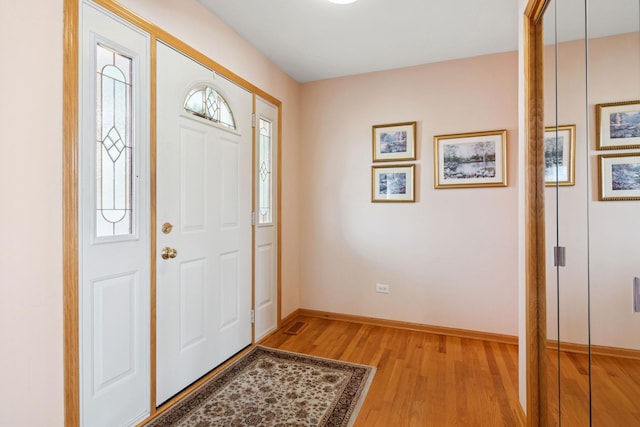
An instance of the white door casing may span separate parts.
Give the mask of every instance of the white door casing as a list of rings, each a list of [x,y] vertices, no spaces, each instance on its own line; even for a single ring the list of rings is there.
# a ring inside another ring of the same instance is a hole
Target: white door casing
[[[162,43],[157,44],[157,127],[156,212],[157,224],[156,335],[157,391],[156,404],[160,404],[251,343],[252,254],[251,241],[252,158],[251,131],[252,94]],[[233,112],[237,129],[232,130],[186,112],[183,107],[190,88],[203,83],[210,85],[224,97]],[[164,247],[177,250],[176,258],[163,259],[160,254]],[[173,226],[169,233],[163,233],[162,228],[166,222]]]
[[[256,103],[255,139],[256,143],[255,151],[256,162],[254,167],[256,171],[255,196],[256,215],[255,226],[255,315],[254,336],[257,341],[276,329],[278,325],[278,266],[277,259],[278,247],[277,236],[278,214],[277,209],[278,155],[278,107],[257,96]],[[267,203],[261,199],[261,185],[267,185],[266,194]]]
[[[83,1],[80,6],[79,69],[79,180],[78,188],[79,224],[79,322],[80,416],[82,425],[93,427],[135,425],[150,414],[149,289],[150,278],[149,233],[149,138],[150,38],[148,34],[132,26],[92,3]],[[105,217],[117,224],[112,211],[104,207],[104,199],[110,197],[110,184],[115,193],[128,185],[130,195],[131,221],[112,235],[104,232]],[[130,125],[123,125],[122,108],[104,111],[117,89],[118,98],[130,113]],[[126,180],[121,173],[110,173],[123,165],[126,144],[132,147]],[[116,70],[123,60],[128,71],[117,78],[104,69]],[[105,51],[108,58],[112,51],[118,53],[111,56],[116,66],[105,66]],[[105,162],[98,168],[99,160],[113,163],[113,168],[105,167]],[[126,91],[124,81],[131,85],[130,95],[123,95]]]

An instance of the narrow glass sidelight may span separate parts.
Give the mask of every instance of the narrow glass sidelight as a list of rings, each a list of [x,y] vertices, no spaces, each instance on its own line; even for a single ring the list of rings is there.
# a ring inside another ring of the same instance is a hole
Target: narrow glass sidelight
[[[96,237],[109,237],[134,234],[133,211],[133,166],[132,113],[132,59],[97,43],[96,48],[96,101],[96,127],[97,133],[96,158]]]
[[[272,206],[273,201],[272,192],[272,147],[272,123],[260,117],[259,126],[258,181],[258,225],[269,225],[273,223],[272,214],[273,211]]]

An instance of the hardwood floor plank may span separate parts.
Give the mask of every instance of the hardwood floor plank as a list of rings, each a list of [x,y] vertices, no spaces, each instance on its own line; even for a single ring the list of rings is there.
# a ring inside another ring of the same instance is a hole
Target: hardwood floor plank
[[[307,326],[299,335],[293,336],[278,332],[264,340],[261,344],[286,350],[374,366],[378,369],[354,427],[449,426],[518,426],[518,353],[516,345],[448,336],[338,320],[300,316],[294,320],[307,322]],[[640,360],[598,355],[592,357],[593,413],[593,427],[640,426]],[[562,373],[560,380],[562,427],[581,427],[589,425],[589,398],[588,359],[586,355],[567,352],[556,353],[548,351],[548,401],[550,426],[558,425],[558,389],[557,368],[559,362]]]
[[[517,396],[517,345],[491,343],[475,340],[386,327],[300,316],[294,320],[306,322],[307,326],[299,335],[287,335],[279,331],[260,344],[281,349],[375,366],[377,371],[354,427],[425,426],[516,426],[514,408],[519,404]]]
[[[591,369],[592,377],[592,426],[599,427],[640,426],[640,359],[593,355]],[[556,352],[548,351],[549,402],[550,420],[554,425],[560,425],[558,406],[559,404],[562,427],[568,427],[589,425],[589,397],[588,356],[584,354],[561,352],[559,360]],[[558,363],[561,374],[558,379]],[[561,397],[558,402],[558,387]]]

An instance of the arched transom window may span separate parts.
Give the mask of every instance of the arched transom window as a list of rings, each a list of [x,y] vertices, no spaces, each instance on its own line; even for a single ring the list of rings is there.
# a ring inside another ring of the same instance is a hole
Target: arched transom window
[[[204,84],[200,84],[192,89],[187,96],[184,105],[184,110],[197,116],[214,122],[232,129],[236,129],[236,126],[232,111],[224,98],[213,88]]]

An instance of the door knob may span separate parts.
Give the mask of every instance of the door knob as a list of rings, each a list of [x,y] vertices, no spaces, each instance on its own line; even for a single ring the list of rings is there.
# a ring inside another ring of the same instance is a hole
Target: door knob
[[[166,260],[167,259],[171,259],[176,258],[177,254],[177,250],[169,247],[164,247],[161,252],[161,257]]]

